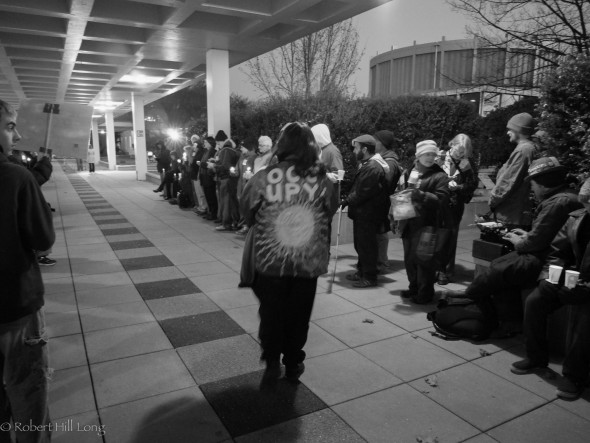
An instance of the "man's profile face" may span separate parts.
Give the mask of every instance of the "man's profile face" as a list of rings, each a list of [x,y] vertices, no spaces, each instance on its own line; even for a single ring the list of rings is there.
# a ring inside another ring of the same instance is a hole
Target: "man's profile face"
[[[272,146],[266,142],[261,142],[263,143],[259,143],[259,152],[264,154],[270,150]]]
[[[8,154],[9,151],[13,149],[16,144],[21,138],[16,128],[16,120],[17,116],[16,113],[10,114],[3,110],[0,120],[0,145],[3,149],[5,154]]]
[[[518,136],[516,132],[510,129],[507,132],[508,137],[510,142],[515,143],[518,141]]]

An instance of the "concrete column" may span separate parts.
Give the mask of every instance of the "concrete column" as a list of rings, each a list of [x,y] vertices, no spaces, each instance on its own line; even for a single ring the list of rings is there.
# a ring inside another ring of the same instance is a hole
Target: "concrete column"
[[[96,157],[96,163],[99,163],[100,159],[100,150],[98,122],[97,119],[92,118],[92,122],[91,126],[92,136],[92,144],[94,148]]]
[[[133,142],[135,149],[135,154],[136,176],[137,180],[142,181],[146,181],[147,165],[146,138],[145,133],[144,105],[143,96],[136,94],[132,92],[132,110],[133,132]]]
[[[107,154],[108,158],[109,170],[116,170],[116,148],[115,133],[113,111],[106,111],[105,115],[106,125]]]
[[[223,130],[230,138],[230,91],[229,68],[229,62],[228,51],[224,50],[208,49],[206,55],[206,73],[207,95],[207,108],[208,130],[209,134],[215,135],[218,130]]]

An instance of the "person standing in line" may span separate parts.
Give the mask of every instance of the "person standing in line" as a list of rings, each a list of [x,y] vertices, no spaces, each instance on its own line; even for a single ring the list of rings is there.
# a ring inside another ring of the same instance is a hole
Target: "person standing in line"
[[[239,157],[238,151],[236,149],[236,143],[229,138],[218,153],[218,159],[214,167],[216,176],[219,182],[219,196],[221,225],[215,228],[217,231],[224,232],[236,230],[239,219],[239,204],[237,198],[237,185],[238,181],[237,172],[237,164]]]
[[[193,149],[192,157],[190,159],[190,176],[192,183],[195,202],[194,212],[200,215],[205,215],[207,212],[207,203],[203,188],[202,188],[199,177],[201,169],[200,167],[201,161],[206,151],[199,136],[194,134],[190,138]]]
[[[353,232],[354,248],[358,255],[357,272],[346,275],[347,279],[353,281],[353,287],[360,288],[367,288],[377,286],[377,258],[378,254],[377,235],[383,216],[383,209],[388,198],[387,183],[387,175],[389,171],[389,166],[380,155],[375,152],[375,141],[373,137],[365,135],[354,141],[354,154],[359,164],[359,168],[354,177],[350,192],[341,202],[342,207],[349,206],[348,215],[353,221]]]
[[[590,179],[586,179],[577,198],[584,208],[571,212],[568,219],[551,243],[551,251],[545,262],[543,271],[539,277],[539,283],[535,290],[525,299],[524,324],[526,358],[511,364],[511,372],[520,375],[530,373],[547,367],[549,360],[549,350],[547,336],[547,323],[549,315],[563,306],[575,305],[575,317],[571,343],[566,352],[562,370],[564,378],[558,381],[556,395],[561,398],[572,400],[581,396],[587,384],[590,372],[590,197]],[[567,270],[580,272],[577,282],[564,281],[563,275],[556,284],[545,280],[548,276],[548,268],[552,264]]]
[[[0,298],[0,405],[0,424],[20,423],[24,426],[14,429],[16,440],[24,442],[33,441],[40,443],[49,442],[51,438],[50,421],[48,407],[48,353],[43,311],[44,299],[44,288],[40,270],[34,250],[49,250],[55,241],[51,211],[33,175],[26,169],[8,162],[6,154],[21,138],[16,128],[17,114],[9,104],[0,99],[0,231],[0,286],[2,294]],[[11,441],[10,430],[3,426],[0,430],[0,441]]]
[[[320,159],[325,164],[328,171],[328,177],[333,183],[337,182],[338,175],[337,174],[338,170],[344,170],[342,155],[340,151],[332,142],[328,126],[324,124],[317,124],[311,128],[312,132],[317,143],[321,150]]]
[[[396,191],[402,172],[399,162],[399,158],[394,149],[394,135],[392,131],[386,130],[376,131],[373,137],[376,143],[375,152],[379,154],[387,164],[389,168],[386,178],[388,188],[387,191],[388,195],[392,195]],[[383,210],[383,215],[381,224],[378,229],[377,238],[378,255],[377,264],[378,272],[385,272],[389,267],[388,250],[389,240],[390,222],[388,217],[391,204],[390,200],[386,198]]]
[[[218,202],[216,192],[216,183],[214,179],[214,169],[208,167],[210,160],[215,158],[216,150],[216,143],[214,137],[209,136],[204,139],[204,147],[205,151],[203,154],[200,165],[199,178],[205,197],[207,204],[207,214],[203,215],[204,219],[213,221],[217,218],[218,206]]]
[[[449,242],[445,249],[447,253],[443,256],[437,279],[438,285],[446,285],[450,282],[449,277],[453,275],[455,268],[455,260],[459,229],[466,204],[470,202],[478,183],[478,179],[471,163],[472,155],[472,145],[470,137],[465,134],[457,134],[449,143],[450,149],[447,153],[442,167],[450,178],[449,185],[450,196],[449,201],[448,220],[447,225],[451,231]]]
[[[512,117],[507,124],[507,134],[511,143],[516,143],[517,145],[506,162],[498,172],[495,185],[490,194],[489,203],[490,210],[494,213],[497,221],[502,222],[509,229],[520,228],[526,230],[530,229],[532,222],[532,203],[530,199],[530,184],[525,179],[529,167],[534,158],[536,149],[530,138],[534,131],[535,121],[529,113],[521,113]]]
[[[273,156],[272,148],[273,144],[271,138],[265,135],[261,135],[258,140],[258,145],[257,156],[253,158],[252,163],[252,170],[250,173],[246,173],[245,179],[248,180],[255,174],[268,166]]]
[[[236,168],[237,178],[238,176],[237,193],[238,201],[240,200],[244,188],[249,178],[247,180],[248,175],[246,175],[247,172],[252,173],[252,165],[257,154],[253,150],[248,148],[243,142],[239,146],[241,154]],[[236,234],[241,235],[246,235],[249,229],[245,222],[245,218],[240,208],[240,220],[238,224],[240,229],[238,230]]]
[[[276,147],[277,164],[271,165],[257,173],[246,185],[241,201],[242,211],[245,215],[247,224],[254,229],[254,239],[256,251],[253,290],[260,302],[259,314],[260,318],[259,336],[262,349],[261,360],[265,361],[266,367],[260,386],[261,390],[273,390],[281,373],[281,354],[287,380],[296,382],[304,371],[305,347],[317,285],[317,278],[328,271],[329,251],[329,226],[337,208],[339,198],[332,183],[326,176],[325,166],[318,160],[319,149],[308,126],[302,123],[296,122],[287,124],[281,131]]]
[[[434,288],[437,266],[435,257],[429,263],[419,262],[416,252],[423,228],[429,226],[436,228],[442,227],[444,219],[444,209],[448,204],[449,193],[447,173],[435,162],[439,150],[436,142],[429,140],[418,142],[416,149],[416,159],[409,175],[405,179],[406,186],[412,190],[411,198],[418,215],[414,218],[399,221],[404,250],[404,261],[410,289],[401,291],[401,296],[417,304],[426,304],[432,301],[435,293]]]
[[[170,151],[166,147],[163,141],[158,141],[155,146],[155,153],[157,164],[157,170],[160,175],[161,181],[160,186],[152,191],[157,193],[162,191],[164,188],[164,181],[166,174],[170,169],[171,165],[171,160]]]
[[[90,144],[88,148],[87,157],[88,166],[89,170],[89,173],[94,173],[95,171],[96,156],[96,152],[93,148],[93,144]]]

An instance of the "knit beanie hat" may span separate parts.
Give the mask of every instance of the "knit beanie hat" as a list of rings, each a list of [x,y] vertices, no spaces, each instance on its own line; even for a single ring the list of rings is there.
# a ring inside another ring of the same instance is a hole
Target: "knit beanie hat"
[[[311,130],[317,143],[320,148],[322,148],[326,146],[332,142],[331,139],[329,129],[326,124],[317,124],[311,128]]]
[[[224,141],[228,139],[228,137],[224,131],[223,130],[219,130],[216,135],[215,137],[215,141]]]
[[[212,147],[214,147],[216,143],[215,137],[209,136],[204,139],[209,143],[209,145]]]
[[[536,179],[542,176],[551,174],[552,175],[557,175],[562,180],[564,179],[567,171],[566,167],[560,164],[558,160],[554,157],[542,157],[532,162],[528,170],[528,175],[527,180]]]
[[[579,202],[582,203],[590,203],[590,178],[588,178],[584,183],[581,188],[578,197]]]
[[[533,134],[534,129],[535,125],[535,121],[532,116],[528,113],[520,113],[515,115],[509,120],[507,124],[507,128],[521,134],[525,135],[529,135]]]
[[[388,150],[392,150],[393,148],[394,139],[394,135],[392,131],[386,130],[381,130],[376,132],[373,136],[376,140],[383,144],[386,149]]]
[[[437,154],[439,150],[439,149],[435,141],[431,140],[426,140],[419,142],[416,146],[416,157],[418,157],[426,153],[433,153]]]

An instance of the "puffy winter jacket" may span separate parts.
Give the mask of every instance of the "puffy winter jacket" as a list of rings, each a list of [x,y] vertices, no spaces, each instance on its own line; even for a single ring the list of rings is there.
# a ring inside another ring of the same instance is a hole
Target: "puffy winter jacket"
[[[379,223],[383,221],[384,215],[389,197],[386,178],[390,168],[380,155],[377,154],[364,162],[355,175],[349,194],[344,201],[349,206],[348,213],[349,218],[354,219],[360,219]]]

